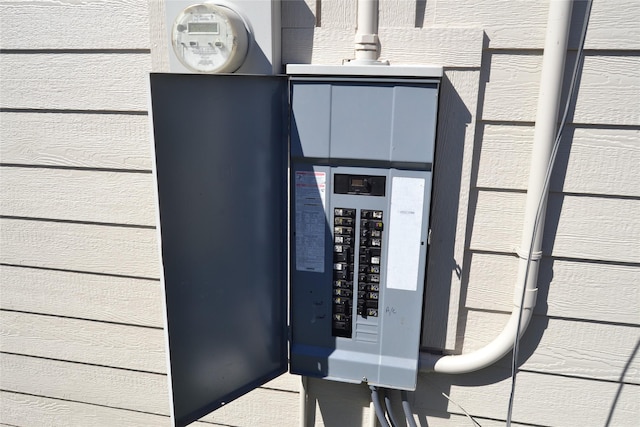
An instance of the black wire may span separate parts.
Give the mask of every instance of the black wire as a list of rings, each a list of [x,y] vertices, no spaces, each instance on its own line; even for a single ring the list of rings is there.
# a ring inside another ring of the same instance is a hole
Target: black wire
[[[567,119],[571,103],[575,96],[577,88],[577,76],[584,59],[584,47],[587,29],[591,11],[592,0],[588,0],[586,8],[580,42],[574,67],[569,90],[562,118],[556,134],[552,151],[546,173],[544,185],[538,205],[528,254],[524,278],[525,285],[529,275],[534,246],[539,227],[543,209],[545,206],[546,195],[549,189],[551,177],[561,139]],[[513,349],[512,360],[512,375],[511,388],[506,423],[507,427],[510,427],[511,423],[514,401],[517,370],[517,365],[520,336],[519,332],[521,325],[524,301],[526,294],[526,286],[523,287],[520,303],[518,321]]]

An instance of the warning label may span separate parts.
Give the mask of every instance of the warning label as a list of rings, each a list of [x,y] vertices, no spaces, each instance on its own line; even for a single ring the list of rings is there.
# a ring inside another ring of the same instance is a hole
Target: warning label
[[[326,173],[309,171],[295,171],[295,215],[296,247],[296,270],[324,273],[324,267],[325,261],[324,257],[325,233],[326,220],[325,215],[326,181]]]

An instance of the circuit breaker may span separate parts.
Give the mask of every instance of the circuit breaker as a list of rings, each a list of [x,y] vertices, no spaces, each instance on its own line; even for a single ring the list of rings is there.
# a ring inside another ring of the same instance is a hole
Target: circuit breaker
[[[183,426],[286,371],[333,380],[410,390],[416,385],[429,228],[429,218],[438,97],[441,67],[327,66],[288,66],[288,75],[253,75],[151,74],[151,93],[155,162],[159,207],[159,229],[166,314],[172,418]]]

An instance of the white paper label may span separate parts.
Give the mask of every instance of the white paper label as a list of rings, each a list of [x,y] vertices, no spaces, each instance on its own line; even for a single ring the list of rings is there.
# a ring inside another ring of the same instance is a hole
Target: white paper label
[[[413,291],[417,290],[418,282],[419,257],[421,248],[422,236],[421,237],[425,180],[421,178],[393,177],[392,181],[390,211],[387,275],[387,288]]]
[[[325,212],[326,182],[326,172],[295,171],[295,207],[296,253],[296,270],[324,273],[325,255],[325,235],[326,219]]]

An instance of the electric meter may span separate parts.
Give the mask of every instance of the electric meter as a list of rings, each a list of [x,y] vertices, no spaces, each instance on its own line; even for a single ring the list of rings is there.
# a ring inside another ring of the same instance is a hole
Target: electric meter
[[[188,69],[195,72],[210,73],[227,73],[236,71],[243,63],[247,54],[249,43],[249,33],[243,19],[236,11],[222,5],[205,3],[190,6],[183,10],[174,21],[171,33],[172,44],[175,53],[180,62]]]

